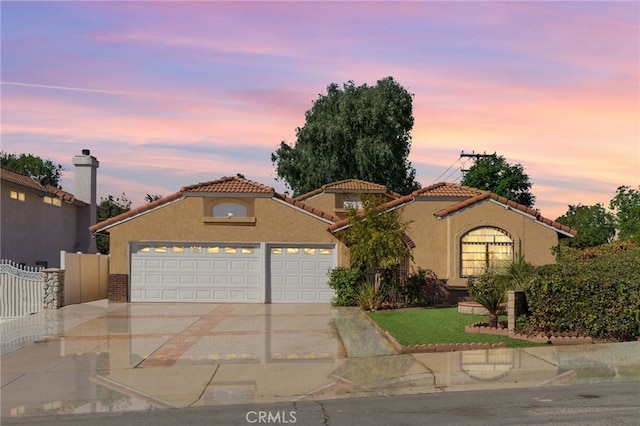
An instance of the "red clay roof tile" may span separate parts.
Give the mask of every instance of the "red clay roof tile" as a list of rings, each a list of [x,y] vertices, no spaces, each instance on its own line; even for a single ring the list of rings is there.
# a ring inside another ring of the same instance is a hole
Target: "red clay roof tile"
[[[353,192],[374,193],[384,193],[393,198],[398,198],[402,195],[390,190],[384,185],[357,179],[348,179],[323,185],[322,187],[294,198],[297,200],[303,201],[313,196],[324,192],[335,193]]]
[[[558,230],[569,234],[573,236],[577,235],[577,231],[567,226],[555,221],[549,219],[542,216],[538,210],[520,204],[491,192],[484,191],[479,195],[460,202],[434,213],[436,217],[441,218],[460,210],[487,199],[492,199],[504,205],[512,208],[532,216],[538,221],[543,223]]]
[[[181,188],[180,192],[186,193],[191,192],[227,193],[275,193],[274,188],[237,176],[233,177],[226,177],[213,181],[196,184]]]
[[[43,185],[35,179],[24,175],[0,168],[0,179],[9,182],[22,186],[26,188],[30,188],[44,193],[51,196],[54,196],[64,201],[71,203],[77,200],[75,196],[61,189],[51,185]]]
[[[415,191],[410,195],[418,197],[448,197],[455,198],[459,197],[464,198],[474,197],[483,193],[484,191],[471,187],[458,185],[453,183],[440,182]]]
[[[238,194],[236,193],[259,194],[270,194],[276,198],[301,209],[320,218],[334,222],[339,218],[306,205],[302,202],[278,193],[272,188],[238,176],[226,177],[213,181],[186,186],[175,193],[108,219],[89,227],[90,232],[96,232],[104,229],[124,220],[128,219],[145,212],[183,197],[190,193],[194,194],[205,193]]]
[[[559,223],[546,218],[540,215],[539,211],[536,210],[499,196],[491,192],[452,183],[441,182],[415,191],[410,195],[404,196],[389,202],[384,205],[385,210],[396,208],[414,201],[418,197],[447,198],[463,198],[463,200],[435,213],[436,217],[442,218],[452,213],[463,209],[488,198],[490,198],[500,203],[533,216],[539,221],[554,228],[574,236],[577,235],[577,231]],[[333,224],[328,228],[331,233],[341,229],[349,224],[348,219],[343,219]]]

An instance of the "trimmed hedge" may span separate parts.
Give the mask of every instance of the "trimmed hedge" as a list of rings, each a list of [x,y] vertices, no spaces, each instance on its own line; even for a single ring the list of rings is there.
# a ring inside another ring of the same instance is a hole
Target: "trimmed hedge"
[[[538,269],[537,275],[525,289],[530,310],[530,325],[536,330],[546,332],[575,332],[585,334],[595,338],[620,341],[635,340],[640,333],[640,244],[630,241],[604,245],[584,250],[578,250],[563,248],[562,257],[558,264],[544,266]]]

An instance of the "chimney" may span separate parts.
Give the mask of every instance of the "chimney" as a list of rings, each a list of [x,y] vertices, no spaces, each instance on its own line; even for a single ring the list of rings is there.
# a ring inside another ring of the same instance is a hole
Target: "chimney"
[[[83,149],[81,155],[74,156],[73,161],[75,168],[74,179],[75,189],[74,196],[79,200],[83,201],[88,204],[88,211],[83,220],[79,220],[78,233],[78,246],[79,250],[87,253],[96,253],[96,247],[95,240],[89,232],[87,228],[96,223],[97,217],[97,192],[96,188],[97,180],[97,170],[100,164],[95,157],[91,156],[89,149]]]

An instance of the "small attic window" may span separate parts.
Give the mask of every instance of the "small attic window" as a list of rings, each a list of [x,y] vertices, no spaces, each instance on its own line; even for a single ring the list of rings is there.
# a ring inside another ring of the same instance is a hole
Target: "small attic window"
[[[212,216],[218,218],[222,217],[226,218],[237,217],[247,217],[247,206],[238,203],[226,202],[224,203],[216,204],[212,210]]]
[[[348,196],[350,197],[344,199],[343,204],[343,208],[346,209],[361,209],[364,207],[360,198],[356,196]]]

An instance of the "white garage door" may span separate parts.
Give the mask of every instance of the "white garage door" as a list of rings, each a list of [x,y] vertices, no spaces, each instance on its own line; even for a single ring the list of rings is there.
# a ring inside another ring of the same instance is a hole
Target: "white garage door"
[[[310,246],[270,246],[269,251],[270,279],[270,294],[272,303],[329,303],[334,296],[334,292],[328,285],[328,270],[336,266],[336,255],[334,246]]]
[[[137,302],[259,302],[261,289],[261,254],[258,244],[206,244],[160,243],[147,244],[143,243],[132,244],[131,259],[131,288],[130,301]]]

